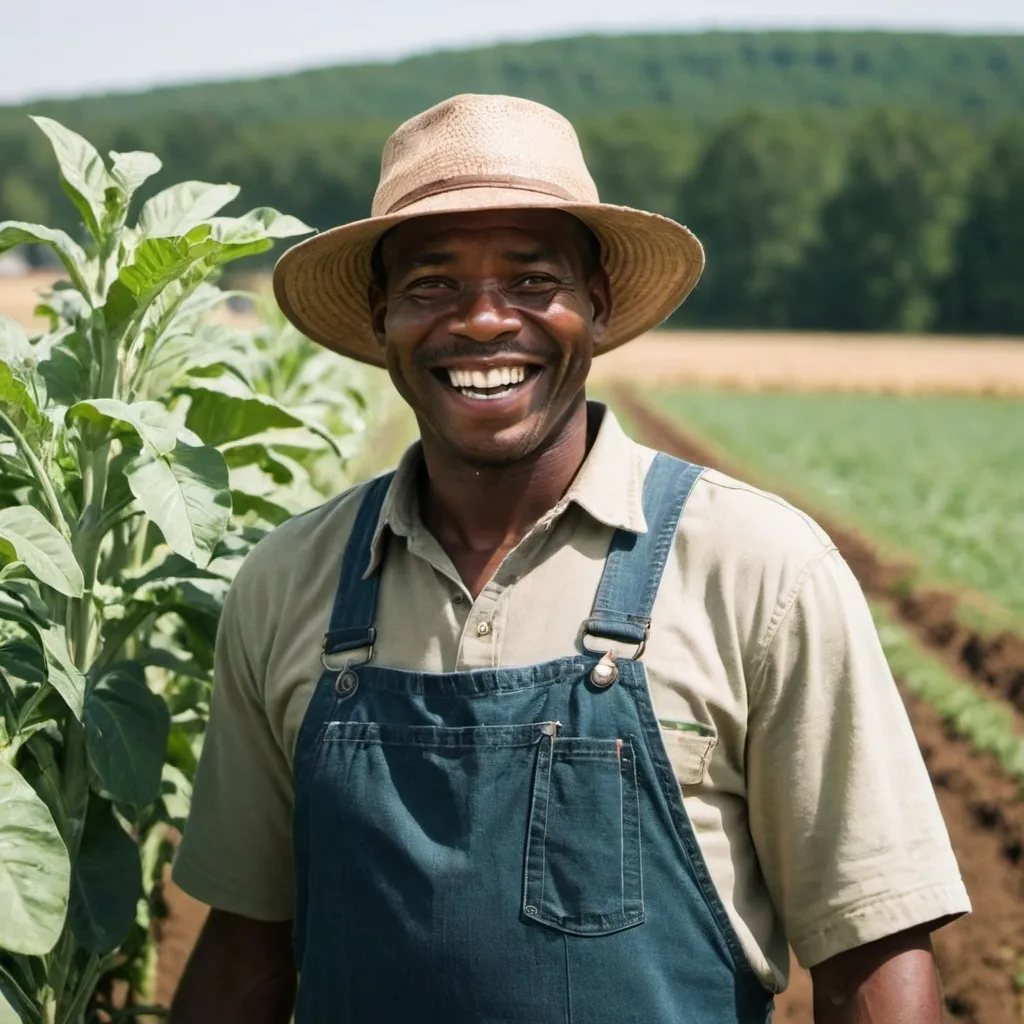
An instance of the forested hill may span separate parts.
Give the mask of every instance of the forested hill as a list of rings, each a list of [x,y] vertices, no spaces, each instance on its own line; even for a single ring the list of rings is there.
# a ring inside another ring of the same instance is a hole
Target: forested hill
[[[48,143],[26,113],[46,113],[86,136],[101,150],[157,152],[164,166],[136,199],[180,179],[236,183],[243,192],[229,212],[267,204],[322,228],[367,216],[378,177],[382,144],[401,119],[459,91],[502,91],[541,99],[572,117],[602,199],[664,213],[692,226],[705,245],[709,261],[700,285],[676,321],[713,326],[1024,333],[1024,39],[873,33],[711,33],[695,35],[580,38],[417,57],[393,64],[340,67],[248,82],[209,84],[0,110],[0,219],[37,222],[80,234],[77,211],[63,193]]]
[[[814,32],[713,32],[696,34],[581,37],[422,55],[395,63],[341,66],[264,79],[163,88],[147,92],[32,104],[32,111],[79,123],[110,119],[125,121],[197,112],[235,123],[330,117],[402,119],[449,95],[464,91],[512,93],[546,102],[574,119],[605,111],[664,108],[686,111],[692,117],[712,120],[751,107],[772,110],[823,108],[861,110],[881,104],[940,112],[987,122],[1024,109],[1024,37],[973,37],[935,34]]]

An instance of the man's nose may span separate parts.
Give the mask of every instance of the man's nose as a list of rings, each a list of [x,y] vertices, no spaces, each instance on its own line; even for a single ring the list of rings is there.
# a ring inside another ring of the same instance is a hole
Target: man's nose
[[[522,325],[519,314],[505,299],[499,289],[487,287],[472,290],[463,296],[451,332],[482,344],[492,342],[503,336],[518,333]]]

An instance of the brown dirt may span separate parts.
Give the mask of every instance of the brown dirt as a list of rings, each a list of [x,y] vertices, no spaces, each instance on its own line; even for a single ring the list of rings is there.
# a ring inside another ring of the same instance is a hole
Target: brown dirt
[[[966,1024],[1020,1024],[1024,1019],[1024,998],[1014,983],[1014,976],[1024,968],[1024,873],[1020,870],[1024,840],[1024,808],[1017,785],[1006,777],[992,758],[973,756],[967,743],[949,733],[936,711],[907,691],[902,692],[920,746],[927,765],[973,907],[971,915],[934,933],[933,941],[944,992],[948,1019]],[[791,987],[779,998],[776,1020],[788,1024],[813,1024],[810,977],[794,963]]]
[[[1018,786],[1001,772],[997,762],[989,757],[973,756],[967,743],[951,734],[935,710],[909,693],[903,695],[943,813],[973,907],[972,915],[936,933],[934,942],[948,1010],[955,1019],[976,1024],[1019,1024],[1024,1018],[1024,1000],[1013,979],[1024,969],[1024,872],[1021,865],[1024,848],[1024,808]]]
[[[209,908],[184,892],[171,881],[169,866],[164,873],[163,894],[168,916],[157,920],[154,926],[155,937],[158,944],[158,965],[156,987],[154,994],[155,1003],[167,1007],[170,1003],[189,957],[208,914]]]
[[[907,589],[907,581],[913,572],[911,564],[887,561],[870,540],[854,530],[814,510],[815,517],[829,533],[868,595],[890,602],[901,619],[921,641],[959,671],[1016,709],[1018,728],[1024,733],[1024,637],[1005,631],[988,636],[964,622],[958,612],[959,601],[955,594],[933,589]],[[716,468],[735,476],[745,476],[714,451],[685,434],[674,423],[653,410],[626,387],[619,385],[614,390],[615,400],[637,426],[647,443],[690,461]]]

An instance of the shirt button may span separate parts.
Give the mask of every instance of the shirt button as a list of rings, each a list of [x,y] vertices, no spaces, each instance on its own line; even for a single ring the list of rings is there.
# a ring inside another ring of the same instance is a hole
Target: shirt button
[[[453,603],[457,605],[461,605],[465,599],[463,594],[460,592],[453,595]]]
[[[488,635],[492,629],[488,622],[480,622],[477,627],[477,635],[482,637]]]

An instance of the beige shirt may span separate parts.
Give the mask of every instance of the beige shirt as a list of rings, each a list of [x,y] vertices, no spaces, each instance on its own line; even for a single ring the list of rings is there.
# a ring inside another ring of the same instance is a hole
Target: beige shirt
[[[970,906],[930,783],[860,588],[828,537],[812,520],[782,500],[710,470],[698,480],[685,509],[653,611],[651,636],[643,657],[655,712],[660,720],[703,724],[718,734],[710,757],[696,732],[662,730],[704,858],[752,965],[769,984],[782,988],[788,973],[787,937],[804,966],[908,927],[963,913]],[[286,920],[292,916],[290,833],[293,746],[320,670],[320,654],[343,555],[365,484],[279,527],[250,553],[228,595],[219,632],[211,723],[195,784],[193,807],[174,871],[178,884],[203,902],[253,918]],[[415,480],[421,455],[416,445],[403,458],[381,514],[369,565],[383,561],[374,659],[379,665],[428,672],[519,666],[579,653],[580,625],[588,617],[614,529],[644,531],[641,486],[655,453],[630,441],[607,411],[591,452],[565,497],[510,553],[475,601],[418,515]]]

